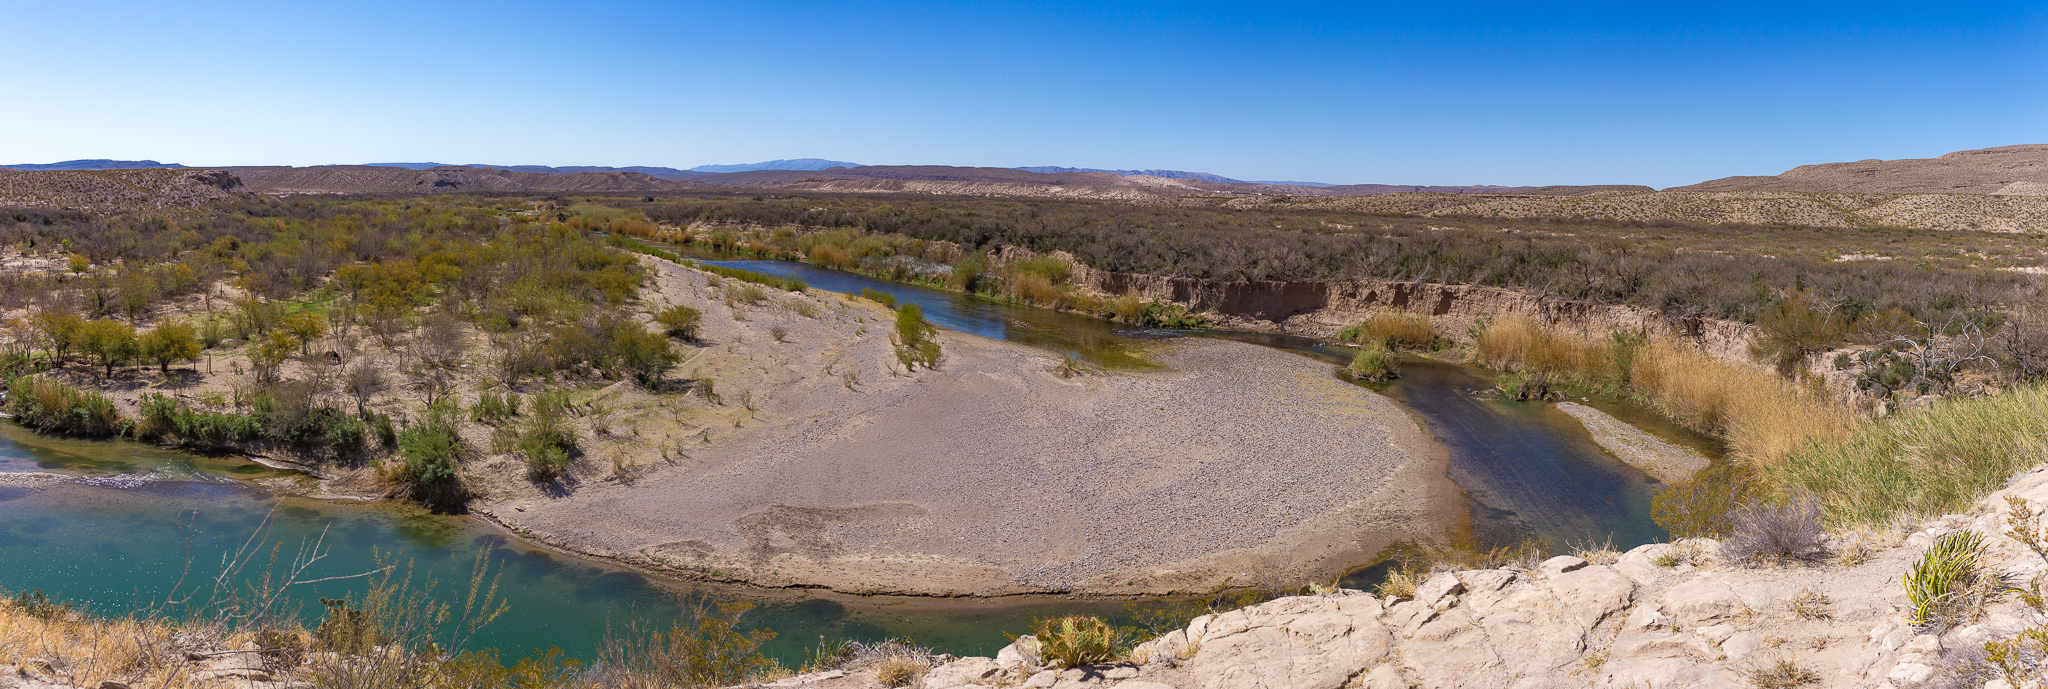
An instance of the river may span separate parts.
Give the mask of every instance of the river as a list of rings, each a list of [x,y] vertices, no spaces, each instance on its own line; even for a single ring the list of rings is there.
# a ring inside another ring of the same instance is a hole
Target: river
[[[487,554],[511,610],[474,642],[514,657],[551,645],[588,659],[609,626],[632,616],[674,619],[682,608],[702,598],[753,602],[744,624],[780,634],[764,650],[784,663],[797,664],[819,640],[907,638],[953,654],[990,654],[1037,617],[1074,612],[1122,618],[1123,603],[1034,596],[996,601],[845,596],[688,585],[535,547],[476,519],[430,514],[403,504],[323,501],[289,494],[309,480],[240,459],[203,457],[126,442],[47,439],[10,424],[0,426],[0,473],[38,471],[90,478],[0,487],[0,590],[38,590],[115,615],[149,607],[169,597],[180,580],[188,592],[221,569],[220,556],[252,538],[278,552],[279,568],[304,544],[319,543],[327,557],[306,574],[311,578],[348,575],[389,563],[410,564],[452,597],[479,550]],[[1544,403],[1487,399],[1471,394],[1491,384],[1485,370],[1413,357],[1403,362],[1403,378],[1371,387],[1404,403],[1451,451],[1450,477],[1471,496],[1473,543],[1486,548],[1536,537],[1559,547],[1608,540],[1623,548],[1665,537],[1648,519],[1648,498],[1656,482],[1597,448],[1577,421]],[[1342,363],[1349,350],[1294,336],[1126,329],[1104,320],[773,261],[719,261],[723,265],[803,278],[815,288],[847,293],[873,288],[917,304],[940,327],[1036,346],[1112,368],[1143,367],[1147,342],[1193,335],[1230,338]],[[1588,401],[1654,433],[1712,453],[1714,441],[1686,432],[1638,409],[1606,399]],[[303,609],[318,610],[317,598],[360,592],[362,579],[296,586],[293,598]],[[1357,585],[1370,580],[1368,572],[1346,580]]]

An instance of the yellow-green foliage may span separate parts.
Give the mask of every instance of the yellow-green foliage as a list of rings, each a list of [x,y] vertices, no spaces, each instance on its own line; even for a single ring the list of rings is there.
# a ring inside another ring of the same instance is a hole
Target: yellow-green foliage
[[[5,408],[23,425],[51,433],[91,436],[117,435],[124,427],[120,414],[110,399],[96,391],[80,389],[63,382],[35,376],[19,376],[10,381]]]
[[[1362,380],[1375,381],[1390,380],[1399,376],[1399,356],[1380,341],[1373,340],[1360,347],[1347,368],[1348,372],[1354,377]]]
[[[1396,349],[1427,349],[1433,346],[1438,338],[1427,316],[1403,311],[1383,311],[1372,316],[1359,324],[1340,332],[1337,336],[1339,342],[1361,344],[1376,341]]]
[[[1091,616],[1064,616],[1038,621],[1034,635],[1037,642],[1039,659],[1048,667],[1068,668],[1107,662],[1118,656],[1118,634],[1115,628],[1099,618]]]
[[[1913,606],[1913,621],[1917,624],[1926,624],[1956,613],[1960,604],[1966,604],[1972,588],[1981,573],[1981,562],[1985,547],[1982,537],[1974,531],[1964,530],[1948,534],[1935,541],[1923,555],[1922,559],[1911,567],[1903,581],[1909,600]]]
[[[1929,408],[1857,424],[1835,442],[1791,451],[1780,461],[1761,464],[1764,475],[1777,484],[1799,486],[1821,497],[1835,522],[1883,523],[1895,515],[1936,515],[1959,510],[1999,486],[2014,473],[2048,459],[2040,439],[2048,435],[2048,387],[2023,387],[1990,397],[1944,400]]]

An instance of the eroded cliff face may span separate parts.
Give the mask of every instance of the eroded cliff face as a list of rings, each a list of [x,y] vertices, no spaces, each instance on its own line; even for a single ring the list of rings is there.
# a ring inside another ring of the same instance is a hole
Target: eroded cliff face
[[[1494,287],[1367,279],[1338,281],[1220,281],[1096,270],[1081,264],[1066,252],[1053,253],[1075,267],[1070,282],[1084,292],[1107,299],[1132,292],[1145,299],[1171,302],[1218,318],[1227,328],[1327,337],[1380,311],[1405,310],[1428,315],[1443,334],[1462,340],[1475,324],[1518,315],[1533,317],[1558,328],[1598,338],[1617,331],[1674,337],[1694,343],[1705,352],[1723,360],[1748,362],[1757,331],[1752,325],[1717,319],[1675,316],[1647,309],[1547,297]],[[998,263],[1029,257],[1030,252],[1010,246],[995,256]]]

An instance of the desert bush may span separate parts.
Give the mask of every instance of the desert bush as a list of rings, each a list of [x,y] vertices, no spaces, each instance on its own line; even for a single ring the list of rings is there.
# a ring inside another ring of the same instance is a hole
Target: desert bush
[[[904,655],[895,655],[883,658],[876,666],[875,673],[876,680],[884,686],[892,688],[909,686],[915,683],[930,671],[930,660]]]
[[[201,350],[199,340],[193,327],[181,321],[166,321],[139,337],[138,348],[140,356],[159,365],[162,373],[169,374],[169,365],[176,362],[197,360]]]
[[[922,364],[926,368],[936,368],[941,358],[940,346],[936,338],[936,328],[924,320],[921,307],[915,303],[905,303],[897,310],[896,327],[896,339],[898,358],[908,370]]]
[[[752,607],[743,603],[714,605],[700,599],[683,619],[662,630],[639,618],[607,633],[599,648],[592,672],[601,685],[629,689],[665,689],[669,687],[715,687],[736,685],[776,667],[775,663],[759,653],[759,648],[777,635],[768,630],[738,631],[743,614]]]
[[[19,376],[10,381],[5,407],[18,423],[48,433],[100,437],[118,435],[127,427],[112,401],[99,391],[83,390],[63,382],[38,376]]]
[[[1911,567],[1903,581],[1912,609],[1911,621],[1918,625],[1945,625],[1968,620],[1973,617],[1982,601],[1986,577],[1992,576],[1982,568],[1982,559],[1986,546],[1982,537],[1974,531],[1962,530],[1945,535],[1933,542],[1920,560]]]
[[[1744,672],[1744,678],[1756,689],[1795,689],[1801,686],[1820,683],[1822,678],[1818,673],[1802,666],[1786,656],[1778,656],[1765,660]]]
[[[1119,636],[1116,629],[1098,617],[1072,615],[1035,621],[1033,635],[1038,644],[1039,660],[1049,668],[1069,668],[1108,662],[1117,658],[1119,653]]]
[[[497,423],[516,415],[517,393],[502,393],[494,389],[486,389],[479,392],[477,401],[470,409],[472,420],[482,423]]]
[[[1346,370],[1354,378],[1370,381],[1384,381],[1399,377],[1399,358],[1383,341],[1373,340],[1358,348]]]
[[[1427,316],[1403,311],[1381,311],[1358,324],[1339,332],[1335,338],[1340,342],[1360,344],[1376,341],[1395,349],[1430,349],[1438,339]]]
[[[1207,319],[1201,315],[1188,312],[1185,307],[1177,304],[1154,300],[1143,304],[1135,321],[1138,326],[1171,329],[1199,329],[1208,326]]]
[[[1722,543],[1724,556],[1735,561],[1768,563],[1811,558],[1823,552],[1822,510],[1817,498],[1809,495],[1795,497],[1782,504],[1753,502],[1734,510],[1730,517],[1730,532]]]
[[[863,298],[873,301],[893,310],[897,308],[898,302],[897,298],[892,294],[868,288],[863,288],[858,295]]]
[[[1734,528],[1733,514],[1737,509],[1757,499],[1758,488],[1751,476],[1739,467],[1728,464],[1717,464],[1695,474],[1687,480],[1665,486],[1654,493],[1652,499],[1652,520],[1677,538],[1719,538],[1732,532]]]
[[[667,335],[688,341],[698,340],[702,316],[698,310],[687,306],[676,305],[665,309],[656,314],[655,319],[663,328]]]
[[[413,499],[439,509],[454,509],[468,498],[457,477],[457,466],[466,447],[456,429],[455,411],[447,405],[436,405],[427,409],[418,419],[398,432],[396,438],[402,460],[389,475]]]
[[[575,448],[576,434],[567,427],[570,402],[567,391],[552,390],[534,395],[528,426],[519,436],[518,447],[528,467],[530,480],[542,482],[554,480],[572,461],[571,453]]]
[[[1794,291],[1786,294],[1776,303],[1759,314],[1756,321],[1761,336],[1754,347],[1752,355],[1775,366],[1782,372],[1788,372],[1809,354],[1833,348],[1842,344],[1849,329],[1839,309],[1804,291]]]

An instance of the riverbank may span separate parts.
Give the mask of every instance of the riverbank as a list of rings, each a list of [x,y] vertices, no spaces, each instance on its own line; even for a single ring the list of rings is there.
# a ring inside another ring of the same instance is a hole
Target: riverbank
[[[473,507],[522,535],[572,551],[704,580],[867,593],[984,597],[1042,592],[1151,595],[1204,591],[1220,586],[1295,586],[1334,578],[1400,540],[1435,540],[1461,517],[1460,495],[1445,477],[1443,450],[1394,402],[1338,380],[1320,362],[1251,344],[1192,339],[1161,342],[1145,353],[1168,370],[1061,375],[1062,361],[1040,350],[955,332],[941,334],[946,360],[938,370],[880,373],[894,355],[876,320],[851,299],[842,316],[790,319],[759,308],[742,320],[724,318],[728,305],[701,300],[710,348],[692,365],[751,396],[751,407],[733,410],[738,425],[682,438],[668,459],[639,466],[629,480],[582,480],[566,491],[501,480]],[[685,299],[708,290],[701,273],[663,263],[657,278],[660,298]],[[648,419],[642,434],[663,433]],[[785,338],[760,336],[780,326]],[[843,373],[863,371],[851,386]]]

